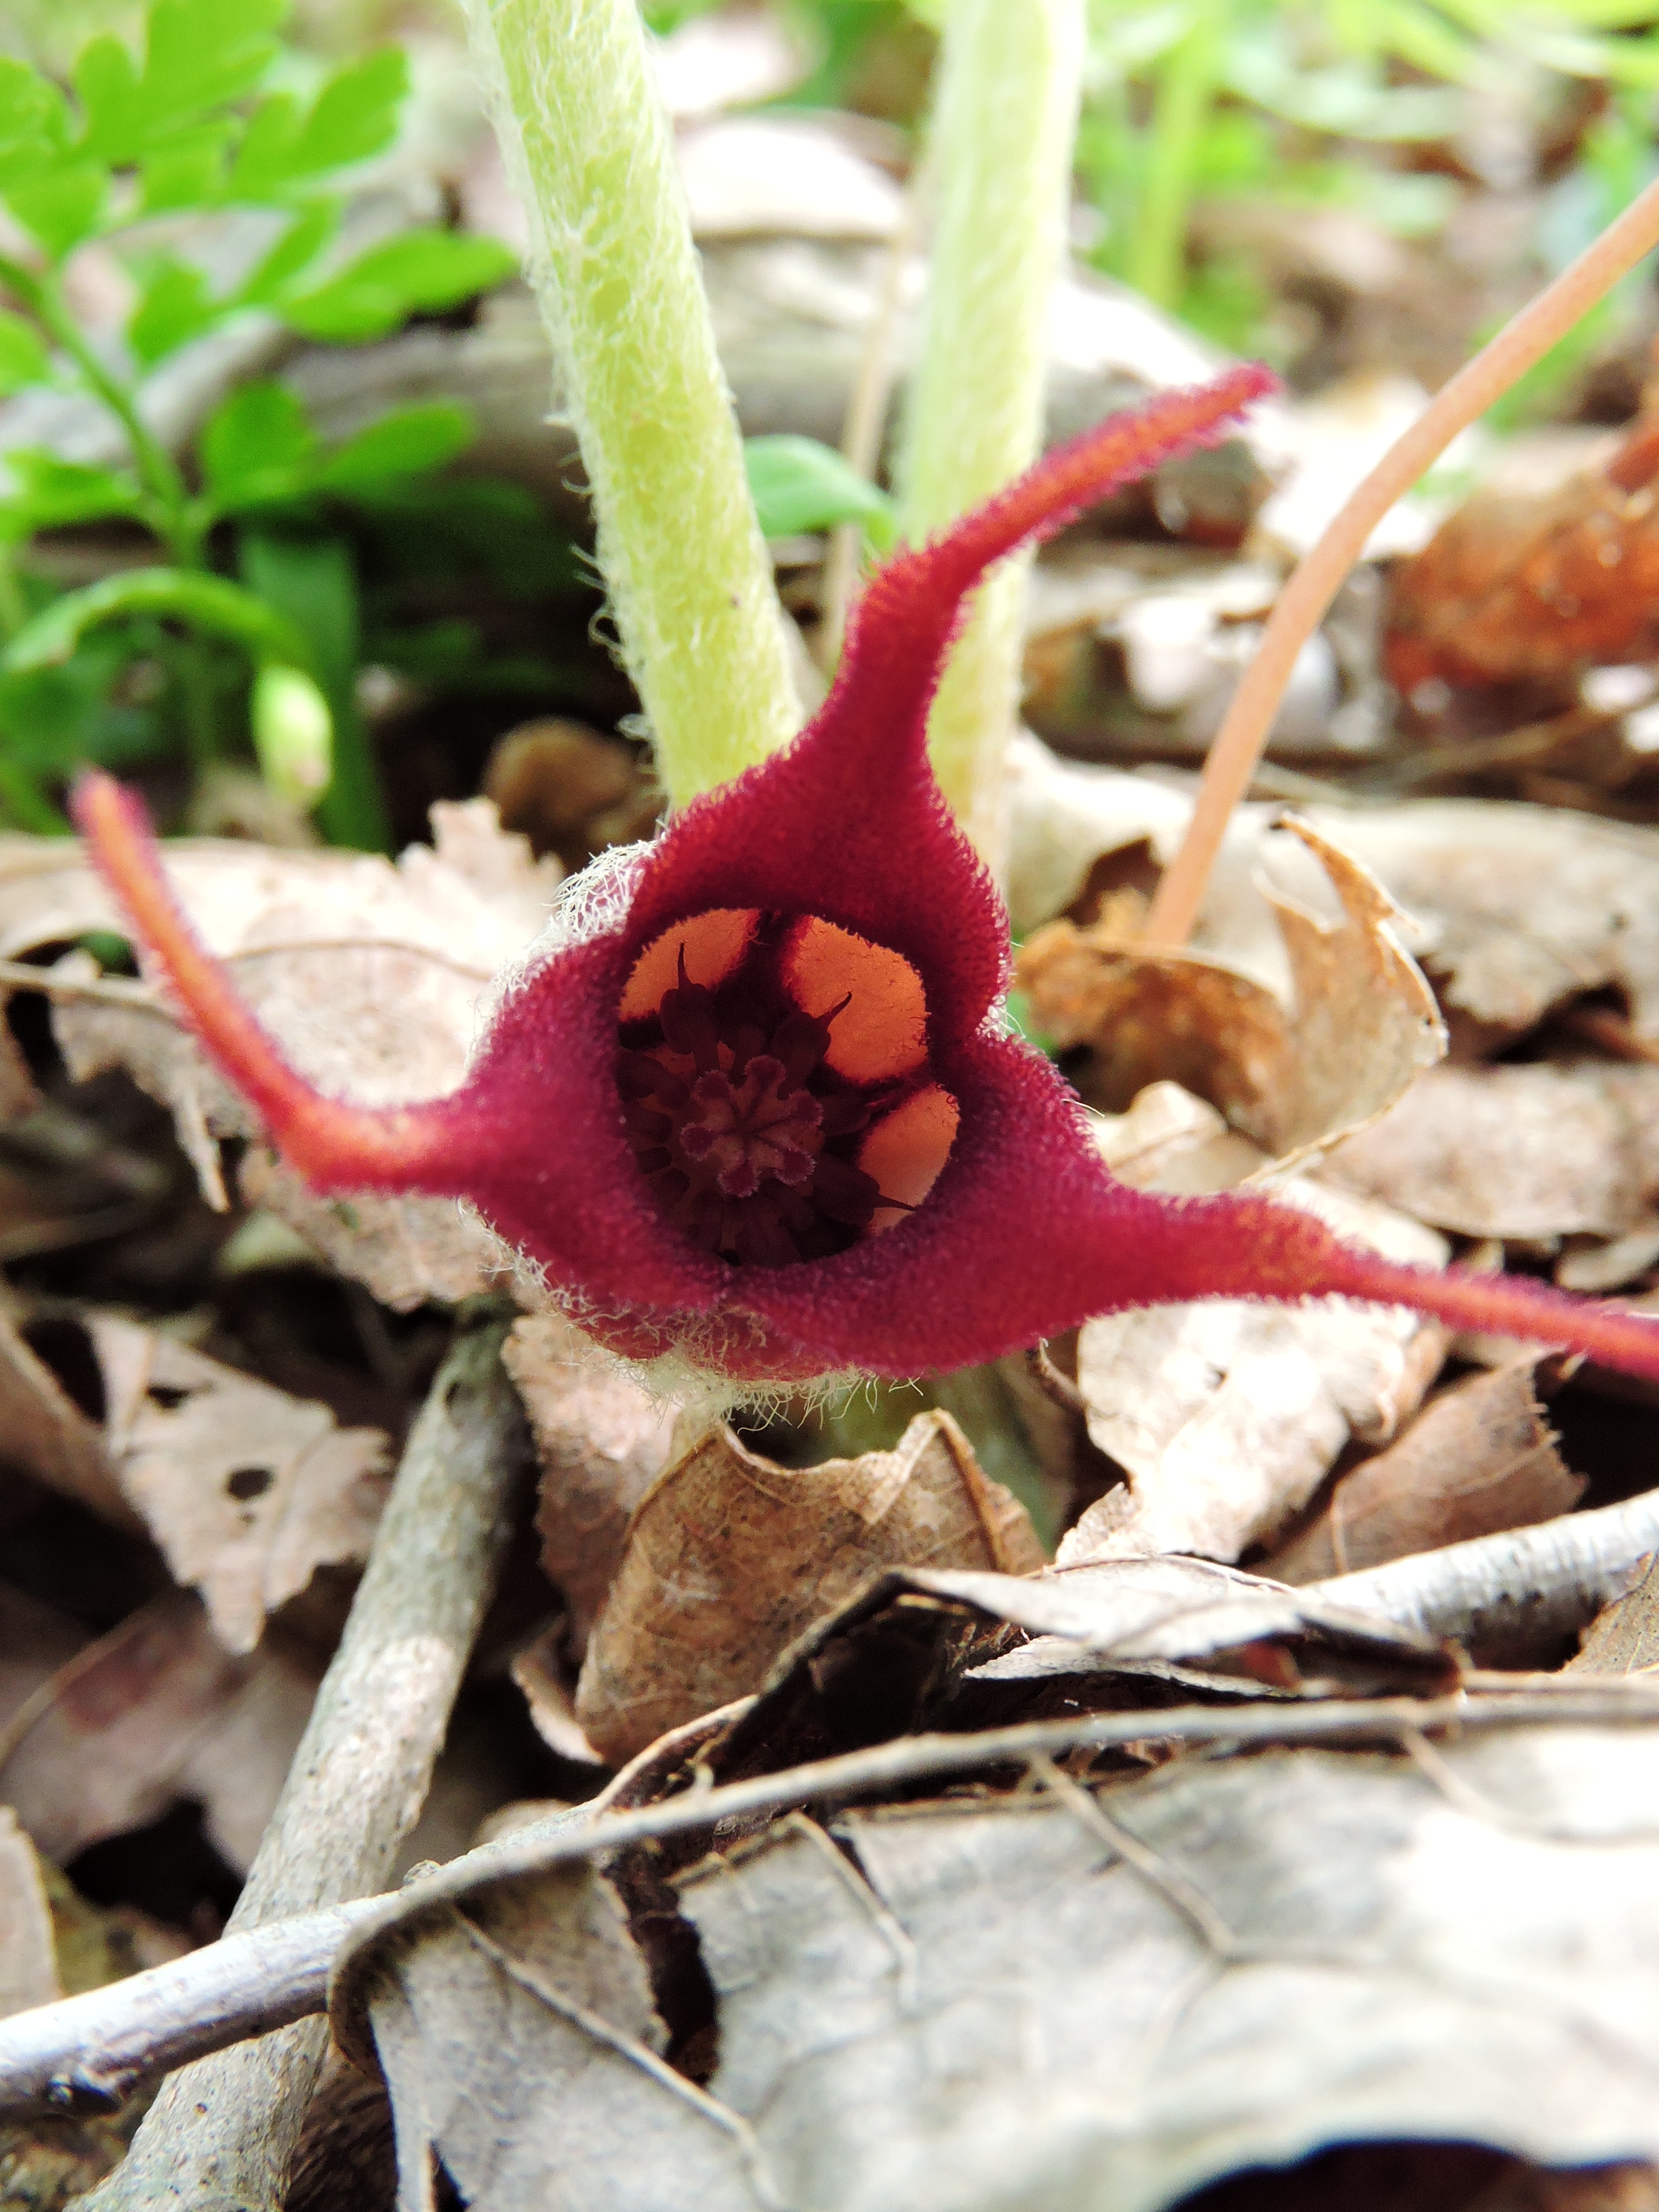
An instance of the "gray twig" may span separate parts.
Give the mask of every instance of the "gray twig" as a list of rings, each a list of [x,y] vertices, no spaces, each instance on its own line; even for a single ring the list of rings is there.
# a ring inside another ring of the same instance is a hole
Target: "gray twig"
[[[410,1437],[346,1627],[228,1931],[231,1935],[385,1889],[398,1849],[417,1818],[504,1547],[513,1494],[527,1466],[528,1446],[520,1406],[498,1358],[507,1322],[492,1308],[459,1338],[439,1371]],[[189,2065],[167,2081],[122,2166],[83,2203],[92,2212],[130,2212],[134,2206],[185,2201],[198,2212],[276,2212],[327,2042],[325,2022],[289,2014],[291,2024]],[[289,1973],[284,2002],[301,2008],[298,1975]]]
[[[969,1734],[918,1735],[726,1785],[692,1790],[657,1803],[617,1812],[584,1806],[510,1833],[387,1895],[301,1916],[252,1935],[239,1935],[120,1984],[0,2021],[0,2115],[36,2108],[83,2085],[93,2097],[186,2056],[196,2056],[324,2008],[335,1960],[389,1917],[457,1897],[485,1875],[505,1876],[734,1819],[784,1810],[817,1801],[854,1797],[998,1763],[1020,1765],[1078,1748],[1109,1749],[1155,1736],[1166,1743],[1269,1746],[1415,1740],[1443,1727],[1465,1731],[1547,1723],[1659,1724],[1659,1692],[1638,1680],[1557,1679],[1426,1700],[1403,1698],[1175,1708],[1155,1713],[1097,1714]]]
[[[1659,1547],[1659,1491],[1614,1505],[1408,1556],[1382,1565],[1304,1586],[1299,1594],[1389,1620],[1432,1637],[1454,1638],[1474,1649],[1514,1657],[1547,1652],[1631,1589]]]

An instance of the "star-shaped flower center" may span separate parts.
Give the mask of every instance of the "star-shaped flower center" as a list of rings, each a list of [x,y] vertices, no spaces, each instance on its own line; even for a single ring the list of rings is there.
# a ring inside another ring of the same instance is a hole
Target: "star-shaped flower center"
[[[900,956],[813,918],[746,911],[697,915],[647,949],[623,995],[617,1078],[629,1143],[663,1211],[691,1243],[733,1263],[776,1267],[830,1255],[895,1223],[924,1198],[955,1134],[955,1104],[929,1078],[925,1042],[926,1008],[919,978]],[[827,1007],[822,1001],[834,986],[846,986]]]

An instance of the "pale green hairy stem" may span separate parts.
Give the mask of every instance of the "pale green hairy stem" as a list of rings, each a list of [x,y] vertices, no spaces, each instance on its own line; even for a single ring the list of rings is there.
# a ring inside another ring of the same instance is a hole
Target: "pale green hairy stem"
[[[1036,457],[1042,430],[1049,301],[1063,246],[1084,52],[1084,0],[955,0],[947,15],[931,159],[938,216],[921,360],[908,397],[899,474],[901,530],[918,540],[1001,488]],[[939,783],[984,857],[1000,866],[1006,833],[1005,762],[1018,705],[1026,568],[1024,559],[1005,563],[979,592],[969,623],[948,666],[930,721],[930,748]]]
[[[472,53],[490,102],[507,175],[529,216],[532,279],[564,380],[597,516],[599,555],[628,667],[647,709],[663,786],[678,805],[730,779],[786,741],[799,720],[773,574],[744,472],[740,439],[715,344],[665,115],[653,81],[637,0],[466,0]]]

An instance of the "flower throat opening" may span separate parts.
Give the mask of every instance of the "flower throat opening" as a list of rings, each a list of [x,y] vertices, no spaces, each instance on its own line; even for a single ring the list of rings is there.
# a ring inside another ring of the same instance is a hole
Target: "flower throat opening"
[[[695,1245],[733,1264],[777,1267],[831,1256],[897,1224],[925,1200],[956,1136],[957,1104],[930,1076],[925,995],[920,978],[902,956],[815,917],[722,908],[692,917],[652,942],[635,966],[620,1003],[617,1077],[627,1139],[663,1212]]]

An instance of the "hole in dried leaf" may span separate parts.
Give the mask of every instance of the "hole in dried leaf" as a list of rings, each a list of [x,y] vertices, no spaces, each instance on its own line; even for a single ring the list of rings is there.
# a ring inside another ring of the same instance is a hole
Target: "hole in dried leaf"
[[[100,1424],[106,1415],[106,1399],[102,1373],[89,1334],[79,1322],[66,1318],[45,1318],[28,1322],[21,1332],[31,1349],[51,1369],[68,1397],[88,1419]]]

